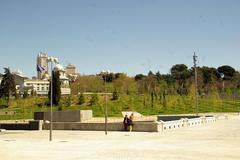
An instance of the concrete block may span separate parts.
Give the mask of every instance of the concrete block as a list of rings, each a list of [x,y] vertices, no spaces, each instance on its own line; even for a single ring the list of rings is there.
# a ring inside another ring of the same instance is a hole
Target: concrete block
[[[57,111],[53,112],[53,116],[52,118],[53,122],[82,122],[88,120],[90,120],[92,117],[92,110],[69,110],[67,111]],[[34,115],[34,120],[39,120],[50,121],[50,112],[35,112]]]

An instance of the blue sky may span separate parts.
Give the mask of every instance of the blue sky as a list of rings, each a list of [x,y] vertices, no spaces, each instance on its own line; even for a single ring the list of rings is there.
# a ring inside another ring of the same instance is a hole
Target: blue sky
[[[155,72],[168,73],[173,64],[183,63],[191,67],[192,65],[192,57],[194,50],[199,58],[198,65],[203,66],[203,65],[216,67],[226,64],[231,66],[238,70],[240,69],[240,0],[120,0],[0,0],[0,68],[9,67],[13,70],[20,69],[29,77],[36,75],[36,57],[39,51],[47,52],[51,56],[59,57],[61,63],[64,65],[71,63],[75,64],[80,73],[89,74],[93,74],[98,73],[102,70],[108,70],[116,72],[123,72],[133,75],[140,73],[147,74],[150,69]],[[0,72],[4,72],[1,68]]]

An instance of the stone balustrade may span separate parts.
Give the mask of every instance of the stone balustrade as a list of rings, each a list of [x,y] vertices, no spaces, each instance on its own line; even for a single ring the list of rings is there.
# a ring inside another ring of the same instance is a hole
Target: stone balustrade
[[[191,119],[185,118],[181,118],[180,120],[166,121],[157,121],[158,125],[158,132],[171,130],[185,127],[198,126],[203,124],[212,123],[216,122],[216,118],[214,117],[201,117],[197,118],[189,118]]]

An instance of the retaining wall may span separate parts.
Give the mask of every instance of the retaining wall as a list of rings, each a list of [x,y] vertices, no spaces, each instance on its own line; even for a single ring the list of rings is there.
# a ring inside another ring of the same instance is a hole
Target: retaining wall
[[[0,129],[13,130],[41,130],[42,128],[42,124],[41,126],[42,122],[40,121],[28,121],[30,122],[20,123],[0,123]]]
[[[88,120],[92,118],[92,110],[70,110],[68,111],[57,111],[53,112],[53,114],[52,118],[53,122],[82,122],[86,120]],[[46,120],[50,121],[50,112],[34,112],[34,120]]]
[[[53,129],[56,130],[87,130],[100,131],[104,131],[105,129],[105,123],[82,123],[74,122],[76,123],[68,122],[54,122],[53,125]],[[133,131],[142,132],[158,132],[158,123],[154,122],[134,122],[133,129]],[[119,122],[115,123],[108,123],[107,126],[107,130],[112,131],[124,131],[124,128],[123,123]],[[49,129],[50,124],[49,123],[45,123],[43,126],[43,129]]]

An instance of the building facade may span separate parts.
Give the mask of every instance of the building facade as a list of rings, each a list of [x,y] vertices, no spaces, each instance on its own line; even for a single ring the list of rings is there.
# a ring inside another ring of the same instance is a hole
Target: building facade
[[[41,96],[48,95],[49,87],[49,81],[47,80],[25,80],[24,85],[27,88],[32,88],[30,89],[36,91],[37,96],[38,95],[43,95]]]
[[[76,73],[76,67],[72,64],[68,64],[66,67],[65,72],[66,70],[66,74],[67,76],[71,75],[75,75]]]
[[[40,52],[37,57],[37,79],[44,79],[46,74],[48,74],[48,57],[47,53]]]

